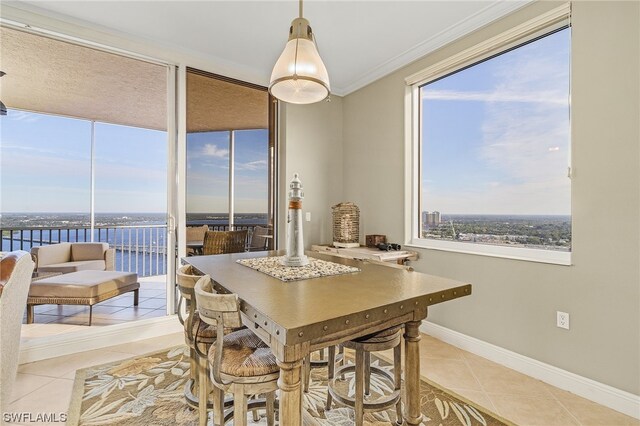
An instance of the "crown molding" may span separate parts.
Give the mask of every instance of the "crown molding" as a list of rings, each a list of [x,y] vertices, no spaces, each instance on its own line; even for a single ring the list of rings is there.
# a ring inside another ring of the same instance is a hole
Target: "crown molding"
[[[374,82],[454,41],[464,36],[533,2],[533,0],[518,0],[516,1],[496,1],[478,12],[460,21],[452,26],[430,38],[410,48],[404,52],[372,69],[358,78],[352,83],[342,88],[337,88],[332,92],[340,96],[345,96]]]
[[[177,46],[161,43],[50,11],[28,4],[8,0],[3,6],[0,15],[5,20],[16,21],[36,29],[40,28],[76,39],[84,40],[156,58],[163,61],[184,65],[262,85],[266,83],[264,74],[221,58],[207,55]],[[345,96],[359,89],[464,36],[535,1],[533,0],[498,0],[483,9],[451,26],[445,30],[371,69],[344,87],[333,87],[331,94],[335,96]]]

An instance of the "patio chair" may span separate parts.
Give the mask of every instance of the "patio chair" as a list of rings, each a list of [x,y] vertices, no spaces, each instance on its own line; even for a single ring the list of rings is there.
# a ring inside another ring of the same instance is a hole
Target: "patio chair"
[[[11,394],[18,367],[21,326],[34,267],[34,263],[28,253],[24,251],[15,251],[6,254],[0,261],[0,335],[2,339],[2,349],[0,353],[0,363],[2,367],[0,373],[0,412],[5,413],[10,401]]]
[[[229,253],[245,252],[248,230],[237,230],[235,231],[206,231],[203,244],[203,255],[211,255]]]
[[[253,230],[251,237],[251,241],[249,245],[249,251],[261,251],[268,250],[268,245],[269,239],[265,237],[271,234],[271,229],[266,227],[256,226]]]
[[[190,226],[186,227],[186,238],[185,238],[187,242],[192,242],[203,241],[206,233],[209,229],[207,225],[203,225],[201,226]],[[196,249],[191,247],[187,247],[186,254],[187,252],[187,256],[192,256],[198,254]]]

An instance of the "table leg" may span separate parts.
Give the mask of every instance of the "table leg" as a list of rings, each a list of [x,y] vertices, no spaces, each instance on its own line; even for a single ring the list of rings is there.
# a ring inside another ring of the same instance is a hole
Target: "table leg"
[[[404,336],[405,342],[405,384],[406,388],[405,415],[405,419],[408,425],[420,425],[422,418],[420,403],[420,367],[419,344],[420,338],[419,327],[422,321],[412,321],[405,324],[405,332]]]
[[[300,426],[302,423],[302,386],[301,382],[302,372],[302,360],[297,360],[292,362],[285,362],[277,361],[280,368],[280,376],[278,380],[278,384],[280,391],[280,426]]]
[[[208,423],[208,412],[207,408],[209,393],[209,379],[207,374],[208,368],[207,369],[208,360],[204,357],[197,357],[198,371],[198,398],[199,404],[198,408],[199,422],[199,426],[206,426]]]

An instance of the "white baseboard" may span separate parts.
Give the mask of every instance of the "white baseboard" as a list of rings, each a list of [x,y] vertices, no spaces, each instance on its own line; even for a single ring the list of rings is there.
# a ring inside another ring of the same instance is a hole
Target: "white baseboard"
[[[552,385],[561,389],[566,390],[582,397],[625,414],[640,419],[640,396],[636,395],[550,365],[480,340],[427,321],[423,321],[420,330],[424,333],[457,347]]]
[[[183,327],[175,315],[135,321],[103,327],[87,327],[87,329],[66,334],[50,336],[37,339],[35,342],[27,342],[20,346],[20,364],[32,362],[85,351],[162,336],[173,333],[183,331]]]

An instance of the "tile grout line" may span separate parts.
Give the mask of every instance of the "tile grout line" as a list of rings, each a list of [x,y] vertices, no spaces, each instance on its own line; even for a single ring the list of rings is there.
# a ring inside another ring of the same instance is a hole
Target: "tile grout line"
[[[569,414],[570,418],[574,419],[579,426],[584,426],[582,422],[563,404],[547,386],[553,386],[541,381],[539,381],[545,384],[545,392],[551,396],[551,399],[558,403],[561,408],[568,414]],[[495,407],[493,400],[490,393],[485,391],[481,381],[477,378],[485,394],[488,398],[492,405]],[[476,376],[475,372],[469,363],[468,359],[465,356],[465,361],[469,366],[471,370],[475,378]],[[506,418],[506,416],[502,415],[496,408],[495,412],[501,416]],[[501,368],[510,370],[509,368],[498,364]],[[539,396],[535,398],[541,397],[547,399],[543,396]],[[500,395],[499,393],[494,395]]]
[[[478,376],[469,362],[468,357],[464,356],[464,352],[468,352],[458,348],[458,350],[463,351],[463,358],[465,363],[470,371],[472,375],[478,383],[481,389],[484,396],[486,397],[493,408],[493,412],[502,417],[506,417],[498,410],[496,405],[484,386],[482,382]]]
[[[16,399],[12,401],[10,401],[9,405],[13,404],[21,400],[27,396],[35,392],[41,388],[51,383],[55,380],[58,379],[48,376],[42,376],[34,374],[26,373],[17,373],[28,376],[29,375],[39,377],[44,377],[52,380],[49,380],[41,386]]]
[[[567,407],[563,403],[553,392],[549,391],[549,392],[559,405],[576,421],[578,425],[583,426],[584,426],[582,422],[575,416],[571,410]]]

